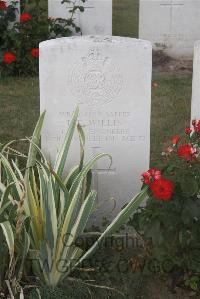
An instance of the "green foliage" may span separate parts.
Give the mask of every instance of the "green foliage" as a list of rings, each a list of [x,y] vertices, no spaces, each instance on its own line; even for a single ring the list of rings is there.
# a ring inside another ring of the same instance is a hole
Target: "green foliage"
[[[138,213],[128,222],[135,227],[145,237],[147,248],[147,255],[151,259],[156,259],[160,265],[164,265],[167,260],[170,264],[170,268],[160,267],[160,271],[164,273],[172,273],[172,275],[180,276],[187,286],[190,286],[193,290],[197,290],[200,286],[200,196],[200,132],[195,132],[183,139],[183,142],[188,144],[195,148],[195,154],[189,159],[185,159],[184,157],[177,154],[181,146],[177,145],[168,148],[165,154],[163,152],[163,159],[155,165],[160,169],[163,175],[174,183],[175,190],[171,201],[162,201],[154,198],[150,192],[146,207],[138,210]]]
[[[45,158],[38,147],[40,133],[44,117],[44,114],[42,114],[35,129],[31,142],[27,164],[27,170],[25,175],[26,197],[26,203],[25,208],[26,214],[30,219],[30,238],[31,240],[30,253],[33,260],[33,267],[35,275],[39,277],[42,284],[47,285],[52,288],[57,287],[72,271],[75,267],[80,266],[84,260],[90,258],[99,247],[106,237],[110,235],[118,229],[129,218],[131,214],[140,204],[146,196],[146,188],[139,194],[131,200],[127,206],[123,209],[106,229],[95,243],[85,252],[76,245],[76,239],[81,236],[85,229],[89,218],[93,210],[96,192],[91,189],[91,171],[98,160],[107,156],[111,159],[109,155],[104,153],[96,155],[92,159],[85,163],[84,160],[84,150],[85,138],[83,130],[77,122],[79,110],[76,109],[64,139],[63,144],[57,156],[54,166],[49,165],[49,162]],[[79,132],[80,144],[80,163],[72,169],[66,177],[63,177],[63,173],[66,163],[70,146],[76,126]],[[38,151],[41,159],[36,161],[36,155]]]
[[[78,123],[79,108],[78,107],[75,111],[54,165],[52,166],[46,159],[39,147],[40,135],[44,119],[45,113],[42,114],[39,119],[30,142],[29,152],[27,157],[11,148],[12,142],[1,147],[0,161],[2,165],[2,177],[5,181],[7,185],[0,184],[0,189],[2,193],[0,212],[5,210],[9,207],[5,218],[0,223],[5,241],[5,248],[7,252],[7,257],[10,261],[11,269],[10,275],[7,284],[9,283],[8,288],[12,290],[15,281],[21,293],[23,292],[19,285],[20,280],[24,271],[25,264],[27,274],[32,274],[31,269],[42,285],[45,285],[54,290],[77,266],[82,268],[82,262],[92,256],[107,237],[111,235],[123,225],[133,212],[141,203],[146,198],[146,187],[129,202],[125,208],[121,211],[90,248],[85,251],[76,244],[77,238],[81,236],[93,211],[96,194],[95,190],[91,190],[91,171],[98,160],[107,157],[112,161],[110,155],[101,152],[86,163],[84,159],[84,152],[85,138],[83,130]],[[69,174],[65,177],[64,170],[68,157],[69,150],[74,134],[76,127],[78,131],[80,142],[80,163],[67,173]],[[24,170],[20,166],[17,160],[13,162],[13,157],[18,157],[26,160],[26,166]],[[31,261],[31,265],[26,263],[26,257]],[[16,204],[15,210],[11,209],[12,204]],[[13,267],[13,263],[16,253],[16,261]],[[5,264],[5,272],[8,266]],[[23,294],[20,295],[22,299]]]
[[[69,19],[65,19],[57,18],[58,19],[47,18],[46,9],[43,4],[43,1],[33,0],[35,1],[22,1],[21,6],[21,16],[27,12],[30,16],[30,20],[24,21],[16,22],[15,18],[16,2],[13,1],[5,10],[0,10],[0,76],[15,75],[33,75],[38,73],[38,57],[32,54],[32,49],[37,49],[42,41],[58,37],[63,37],[71,36],[73,31],[80,32],[80,28],[75,23],[74,15],[77,10],[84,11],[84,7],[75,5],[71,0],[62,1],[64,2],[71,3],[73,8],[70,11],[70,15]],[[9,52],[14,54],[17,60],[11,63],[6,63],[4,59],[4,55]],[[80,0],[84,3],[86,0]]]
[[[1,265],[0,270],[0,292],[6,296],[8,293],[16,298],[22,290],[20,286],[24,267],[25,260],[29,247],[29,237],[27,233],[25,224],[26,218],[24,214],[24,186],[18,178],[15,172],[16,161],[12,160],[10,165],[7,159],[6,154],[9,145],[5,145],[0,152],[0,191],[0,240],[1,244],[0,255],[0,261]]]

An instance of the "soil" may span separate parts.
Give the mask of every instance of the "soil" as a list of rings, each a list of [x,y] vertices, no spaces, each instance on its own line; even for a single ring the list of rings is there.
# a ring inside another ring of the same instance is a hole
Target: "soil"
[[[186,74],[191,74],[193,70],[193,61],[191,60],[177,60],[168,56],[161,51],[154,51],[153,54],[153,70],[156,72],[162,73],[177,74],[183,75]]]
[[[165,281],[160,279],[155,278],[155,279],[152,278],[147,281],[145,285],[144,290],[138,295],[137,299],[187,299],[191,298],[192,299],[199,299],[200,297],[199,295],[194,295],[196,294],[192,291],[185,290],[178,287],[176,287],[172,289],[169,281]]]

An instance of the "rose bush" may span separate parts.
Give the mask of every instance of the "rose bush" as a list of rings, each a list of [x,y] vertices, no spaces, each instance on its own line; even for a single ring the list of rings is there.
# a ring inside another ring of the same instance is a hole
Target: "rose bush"
[[[145,207],[139,209],[130,222],[144,238],[146,246],[146,259],[159,261],[159,265],[163,265],[167,261],[170,266],[167,270],[162,267],[156,269],[160,272],[169,272],[179,283],[183,283],[195,290],[200,289],[200,121],[192,121],[192,128],[186,127],[184,137],[175,136],[171,138],[171,143],[162,154],[162,159],[156,164],[156,168],[151,169],[142,175],[142,180],[144,184],[149,186],[149,198]]]
[[[80,28],[75,23],[74,14],[77,10],[84,11],[83,6],[77,6],[70,0],[63,0],[62,2],[71,3],[72,7],[70,11],[71,14],[69,19],[57,19],[47,18],[46,8],[42,6],[41,1],[35,0],[32,4],[28,4],[24,1],[21,1],[21,14],[19,22],[16,21],[17,5],[17,1],[13,1],[8,5],[3,1],[0,0],[0,76],[15,75],[33,75],[38,73],[39,43],[45,40],[63,36],[71,36],[73,31],[80,32]],[[81,0],[83,4],[86,0]]]

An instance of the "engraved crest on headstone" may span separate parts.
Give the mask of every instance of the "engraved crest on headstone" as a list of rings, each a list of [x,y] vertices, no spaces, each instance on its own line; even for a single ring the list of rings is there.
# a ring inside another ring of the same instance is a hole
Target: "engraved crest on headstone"
[[[71,91],[77,99],[77,102],[81,104],[96,105],[100,105],[104,104],[109,103],[115,99],[119,95],[122,88],[123,82],[122,76],[118,67],[112,63],[112,60],[101,52],[100,49],[94,47],[89,50],[86,56],[81,59],[70,72],[69,79]]]

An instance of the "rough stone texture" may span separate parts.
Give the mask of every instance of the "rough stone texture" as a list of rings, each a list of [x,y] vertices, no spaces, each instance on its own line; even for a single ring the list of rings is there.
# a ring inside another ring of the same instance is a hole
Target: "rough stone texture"
[[[191,119],[200,119],[200,41],[198,41],[195,43],[194,52],[193,73],[193,79],[192,96],[192,102],[191,115]]]
[[[98,202],[101,207],[95,215],[99,222],[104,215],[111,218],[141,189],[140,177],[142,172],[149,168],[150,140],[151,87],[152,57],[152,48],[150,42],[131,38],[88,36],[82,37],[63,38],[44,42],[40,44],[40,81],[41,111],[47,110],[45,125],[42,135],[42,148],[49,155],[51,160],[54,160],[59,146],[62,141],[75,107],[80,105],[80,122],[86,133],[86,159],[98,153],[103,152],[111,154],[114,162],[109,170],[109,159],[104,159],[98,162],[93,171],[93,186],[98,192]],[[66,170],[78,163],[79,159],[79,143],[77,135],[72,146]]]
[[[112,35],[112,0],[87,0],[85,4],[80,1],[80,5],[85,7],[85,11],[83,13],[77,12],[74,16],[76,24],[81,28],[83,35]],[[61,4],[61,0],[48,0],[48,13],[49,17],[56,18],[64,18],[68,19],[72,15],[69,11],[72,6],[66,3]],[[78,0],[77,3],[78,6]]]
[[[167,54],[176,58],[192,58],[193,52],[194,42],[200,38],[200,0],[140,0],[140,14],[139,37],[149,40],[152,42],[154,49],[164,49]]]

